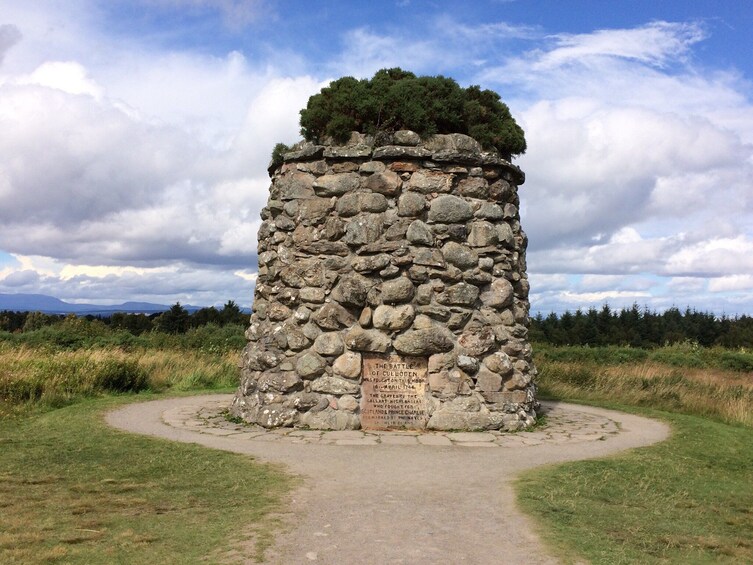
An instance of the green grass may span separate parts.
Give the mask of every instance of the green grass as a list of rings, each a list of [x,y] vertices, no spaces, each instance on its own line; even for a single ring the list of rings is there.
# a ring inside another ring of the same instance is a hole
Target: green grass
[[[51,352],[90,349],[144,350],[144,349],[197,351],[205,353],[215,353],[240,352],[247,342],[244,336],[245,327],[231,324],[222,326],[211,324],[189,329],[186,333],[173,334],[156,331],[150,331],[135,335],[124,329],[111,328],[98,321],[89,322],[75,317],[69,317],[55,324],[17,333],[13,333],[0,330],[0,349],[26,347],[47,353]]]
[[[667,442],[607,459],[578,462],[535,470],[524,475],[516,484],[521,507],[536,518],[540,525],[542,537],[555,547],[555,553],[568,562],[577,562],[584,558],[592,562],[612,565],[634,563],[753,563],[753,429],[729,425],[694,416],[644,411],[645,415],[664,419],[672,425],[673,435]]]
[[[681,368],[698,368],[739,372],[753,372],[753,352],[744,349],[734,350],[718,347],[702,347],[692,342],[684,342],[653,349],[646,349],[618,346],[554,346],[542,343],[534,343],[534,349],[540,361],[549,362],[560,362],[595,363],[609,366],[646,362]]]
[[[576,462],[529,471],[517,481],[520,506],[538,522],[542,538],[552,545],[554,553],[569,563],[588,561],[598,564],[667,563],[753,563],[753,378],[749,372],[750,352],[700,348],[685,344],[648,351],[627,348],[535,347],[539,390],[543,397],[605,406],[663,419],[672,426],[672,436],[665,442],[602,460]]]
[[[118,432],[104,425],[102,412],[128,401],[147,400],[152,396],[87,400],[63,408],[0,421],[0,563],[131,563],[148,564],[220,562],[224,553],[235,548],[256,559],[271,541],[277,522],[273,514],[284,509],[280,501],[293,482],[276,467],[259,464],[244,456]]]

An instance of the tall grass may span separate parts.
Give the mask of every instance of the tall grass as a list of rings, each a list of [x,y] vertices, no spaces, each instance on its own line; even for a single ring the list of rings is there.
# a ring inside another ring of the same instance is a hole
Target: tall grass
[[[20,333],[0,332],[0,417],[24,411],[32,407],[56,408],[83,398],[112,393],[138,392],[143,390],[162,391],[169,389],[185,390],[226,388],[236,386],[238,378],[237,362],[240,352],[246,343],[243,326],[234,325],[219,326],[212,324],[194,328],[183,334],[170,334],[154,331],[136,336],[125,330],[114,330],[96,320],[92,322],[69,316],[58,324]]]
[[[141,349],[105,348],[62,350],[54,351],[26,346],[5,345],[0,345],[0,417],[35,406],[54,408],[62,406],[82,398],[112,393],[138,392],[144,390],[154,391],[228,388],[236,385],[238,378],[237,362],[239,353],[235,351],[209,351],[199,348],[193,350],[167,349]]]
[[[689,343],[649,351],[615,347],[598,348],[537,346],[535,359],[539,372],[537,380],[540,393],[544,396],[576,400],[602,401],[647,407],[708,417],[728,423],[753,426],[753,354],[745,351],[732,351],[719,348],[699,348]]]

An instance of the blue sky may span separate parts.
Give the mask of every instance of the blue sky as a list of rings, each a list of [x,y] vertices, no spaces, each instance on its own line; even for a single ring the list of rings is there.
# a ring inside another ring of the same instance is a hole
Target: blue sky
[[[254,282],[256,234],[269,183],[265,168],[274,142],[298,140],[298,111],[327,81],[346,75],[369,77],[379,68],[400,66],[420,74],[444,75],[499,92],[526,131],[529,150],[516,161],[528,174],[521,191],[522,223],[530,238],[528,265],[534,311],[550,312],[608,304],[618,308],[636,303],[660,310],[674,306],[732,314],[753,314],[753,62],[748,52],[753,30],[753,3],[704,1],[558,1],[550,0],[337,2],[240,0],[38,0],[31,2],[0,0],[0,293],[45,293],[69,300],[107,303],[136,300],[207,305],[233,300],[249,306]]]

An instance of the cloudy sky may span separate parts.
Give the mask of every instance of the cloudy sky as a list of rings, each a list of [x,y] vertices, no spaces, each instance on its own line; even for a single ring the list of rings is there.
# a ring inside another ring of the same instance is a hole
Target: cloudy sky
[[[523,226],[530,238],[528,261],[533,311],[548,312],[602,305],[694,308],[717,313],[753,314],[753,63],[749,50],[753,29],[753,3],[686,0],[643,1],[531,0],[406,0],[377,2],[284,0],[0,0],[0,293],[44,293],[71,301],[111,303],[129,300],[210,305],[232,300],[250,306],[256,266],[256,235],[269,184],[266,168],[273,144],[298,140],[298,111],[326,82],[347,74],[365,79],[381,68],[399,66],[419,74],[452,76],[462,85],[478,84],[500,93],[526,132],[529,150],[516,161],[528,174],[521,191]]]

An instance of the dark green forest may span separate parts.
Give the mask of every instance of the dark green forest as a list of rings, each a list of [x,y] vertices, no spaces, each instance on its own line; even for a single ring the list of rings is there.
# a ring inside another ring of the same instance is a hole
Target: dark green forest
[[[729,348],[753,347],[753,317],[745,315],[733,317],[719,316],[706,312],[701,312],[688,308],[682,311],[674,306],[661,313],[634,305],[630,309],[612,310],[607,304],[600,309],[578,310],[557,315],[552,313],[547,316],[539,314],[531,319],[530,341],[555,345],[602,346],[610,345],[652,348],[686,342],[694,343],[706,347],[719,346]]]
[[[244,333],[249,321],[249,314],[242,311],[240,307],[232,301],[228,301],[222,308],[209,307],[190,312],[179,303],[162,313],[152,314],[116,313],[110,316],[85,316],[50,314],[39,312],[24,312],[0,311],[0,343],[65,350],[95,347],[193,349],[219,351],[240,351],[246,343]]]
[[[228,325],[247,325],[249,317],[232,299],[220,309],[213,307],[205,307],[191,313],[178,302],[165,312],[152,314],[140,314],[117,312],[110,316],[88,315],[79,318],[73,315],[54,314],[35,312],[0,311],[0,331],[13,333],[37,330],[47,326],[54,326],[72,318],[100,324],[115,330],[126,330],[134,335],[140,335],[146,332],[155,331],[172,334],[186,333],[190,329],[212,324],[221,327]]]
[[[614,310],[605,304],[601,309],[578,310],[561,314],[538,314],[531,318],[530,337],[531,342],[561,346],[625,346],[648,349],[683,343],[697,344],[704,347],[753,348],[753,317],[746,315],[733,317],[688,309],[671,308],[661,313],[634,305],[629,309]],[[116,313],[109,317],[44,314],[40,312],[0,311],[0,339],[9,339],[13,336],[22,341],[27,341],[22,336],[33,332],[38,340],[47,336],[59,340],[66,335],[87,336],[119,336],[119,340],[128,342],[131,336],[143,336],[160,334],[177,336],[199,332],[206,335],[221,328],[224,335],[230,332],[237,336],[237,343],[243,343],[243,332],[249,321],[249,315],[231,300],[221,308],[209,307],[190,312],[178,303],[163,313],[150,315],[126,313]]]

